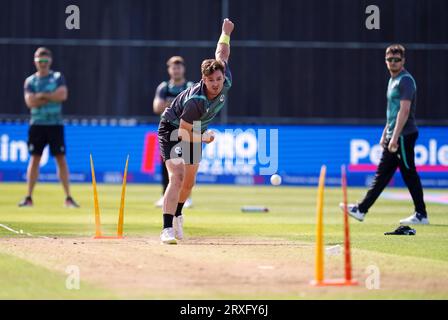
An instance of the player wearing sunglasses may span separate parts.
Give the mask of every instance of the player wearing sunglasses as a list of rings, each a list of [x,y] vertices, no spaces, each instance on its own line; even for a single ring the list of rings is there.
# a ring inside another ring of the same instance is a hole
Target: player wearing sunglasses
[[[62,114],[62,104],[67,98],[68,92],[64,77],[61,73],[51,70],[52,58],[52,54],[50,50],[41,46],[36,51],[34,55],[34,63],[36,68],[36,72],[25,80],[24,89],[24,94],[25,102],[31,113],[30,125],[28,133],[28,146],[30,158],[27,170],[27,194],[23,200],[19,203],[19,207],[28,207],[33,206],[32,194],[39,175],[39,165],[45,146],[49,145],[51,154],[55,157],[58,170],[58,175],[63,187],[65,194],[65,207],[75,208],[79,207],[70,194],[69,183],[69,171],[65,156],[66,152]]]
[[[386,65],[391,76],[388,84],[387,95],[387,121],[380,141],[383,151],[374,179],[364,199],[358,204],[349,204],[349,215],[362,222],[368,210],[374,203],[392,178],[397,168],[400,168],[400,172],[408,188],[413,200],[415,212],[407,218],[400,220],[400,224],[406,225],[413,224],[429,224],[420,178],[417,172],[414,160],[415,156],[414,149],[418,135],[418,131],[415,119],[417,92],[416,82],[410,73],[404,68],[405,60],[405,49],[401,44],[390,45],[386,50]]]

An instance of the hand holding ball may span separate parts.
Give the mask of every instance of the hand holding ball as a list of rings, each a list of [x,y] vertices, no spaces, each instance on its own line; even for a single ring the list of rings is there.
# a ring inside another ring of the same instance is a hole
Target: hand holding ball
[[[272,185],[277,186],[281,184],[282,180],[281,176],[277,174],[275,174],[271,176],[270,181]]]
[[[396,140],[393,136],[392,138],[389,142],[387,147],[389,152],[393,153],[397,152],[398,148],[398,144],[397,139]]]
[[[215,133],[213,131],[209,130],[205,132],[202,135],[202,141],[208,144],[209,143],[214,141],[215,137]]]
[[[395,143],[391,143],[393,142],[389,143],[388,148],[389,152],[393,153],[397,152],[398,148],[398,145]]]

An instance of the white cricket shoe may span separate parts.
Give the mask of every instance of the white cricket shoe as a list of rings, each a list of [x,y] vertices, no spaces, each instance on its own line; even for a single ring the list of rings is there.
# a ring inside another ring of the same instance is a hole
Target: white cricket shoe
[[[428,225],[429,223],[429,219],[422,214],[417,212],[414,213],[414,214],[405,219],[400,220],[400,224],[403,225],[419,225],[417,224],[424,225]]]
[[[365,217],[365,213],[360,212],[357,204],[349,204],[347,205],[348,213],[349,215],[357,220],[361,222],[363,221]],[[339,206],[342,209],[340,210],[344,210],[344,203],[340,203]]]
[[[174,228],[170,227],[172,228],[167,228],[163,229],[162,233],[161,233],[160,237],[162,244],[177,244],[176,237],[175,239],[174,232]]]
[[[164,200],[164,196],[162,196],[159,200],[154,203],[155,207],[161,208],[162,207],[163,207]]]
[[[178,240],[182,240],[184,236],[183,230],[183,226],[184,220],[183,215],[181,215],[177,217],[175,216],[173,220],[173,225],[175,237]]]
[[[188,198],[185,202],[183,207],[185,208],[189,208],[193,207],[193,203],[191,198]]]

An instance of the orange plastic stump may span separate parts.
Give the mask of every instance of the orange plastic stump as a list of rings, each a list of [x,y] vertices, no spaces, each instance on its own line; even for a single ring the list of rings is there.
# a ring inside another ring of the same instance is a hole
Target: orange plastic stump
[[[94,239],[124,239],[124,237],[122,236],[95,236]]]
[[[341,166],[341,184],[343,195],[343,201],[344,209],[343,207],[344,231],[344,259],[345,279],[330,279],[326,280],[324,274],[324,237],[323,224],[324,191],[325,183],[326,167],[324,164],[321,168],[318,187],[317,206],[316,236],[315,279],[310,282],[310,285],[318,287],[331,286],[357,286],[358,282],[352,278],[351,252],[350,249],[350,237],[347,202],[347,175],[345,166]]]
[[[93,158],[90,154],[90,161],[92,178],[92,182],[94,202],[95,226],[95,234],[94,239],[123,239],[124,208],[125,200],[125,196],[127,176],[128,165],[129,159],[129,154],[127,157],[123,177],[121,197],[119,212],[118,222],[117,227],[117,236],[103,236],[101,228],[100,211],[98,197]]]
[[[320,286],[324,287],[325,286],[355,286],[359,285],[358,281],[357,281],[353,279],[349,280],[343,279],[332,279],[328,280],[318,281],[314,280],[310,282],[311,285],[319,287]]]

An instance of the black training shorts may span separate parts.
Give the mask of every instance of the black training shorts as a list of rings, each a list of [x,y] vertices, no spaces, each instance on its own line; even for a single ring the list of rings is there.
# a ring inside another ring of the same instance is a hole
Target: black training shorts
[[[162,119],[160,122],[158,130],[158,138],[160,150],[161,155],[163,160],[166,161],[170,159],[183,158],[186,164],[197,164],[200,162],[202,154],[202,143],[194,143],[190,142],[182,141],[178,138],[177,128],[166,120]]]
[[[42,155],[44,149],[47,144],[50,146],[50,152],[52,156],[58,155],[66,153],[66,149],[64,135],[64,129],[63,125],[30,125],[28,133],[28,150],[31,155]]]

